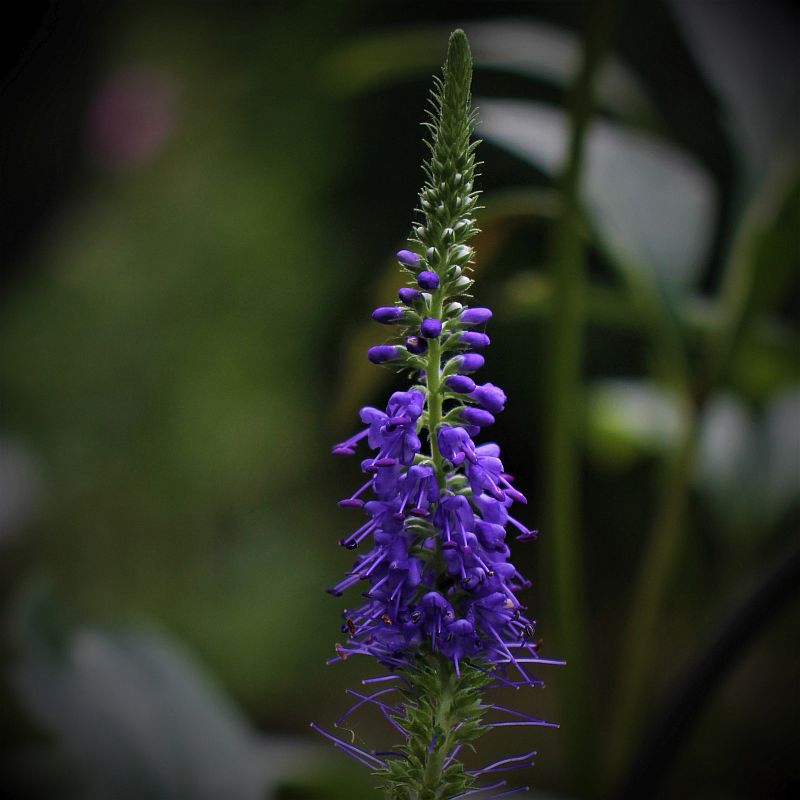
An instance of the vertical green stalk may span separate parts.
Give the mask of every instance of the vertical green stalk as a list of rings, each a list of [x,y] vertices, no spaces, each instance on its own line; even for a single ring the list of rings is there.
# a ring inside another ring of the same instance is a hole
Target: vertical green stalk
[[[650,660],[657,640],[657,623],[665,592],[681,539],[696,447],[696,414],[687,397],[682,407],[682,437],[666,466],[662,490],[633,596],[629,621],[621,652],[618,689],[612,717],[606,767],[609,784],[616,780],[633,746],[640,727],[642,706],[641,700],[646,688]]]
[[[554,313],[551,324],[548,371],[548,412],[546,416],[546,540],[551,541],[552,575],[555,611],[559,649],[568,662],[563,675],[563,729],[572,773],[588,795],[593,780],[595,744],[593,737],[592,710],[583,591],[584,580],[579,551],[579,483],[580,461],[577,437],[581,404],[582,335],[584,315],[586,250],[580,233],[581,211],[579,192],[586,137],[593,110],[594,83],[610,43],[617,0],[598,0],[591,7],[584,36],[583,62],[567,100],[572,127],[568,156],[561,178],[562,211],[555,230],[553,246]]]
[[[388,779],[384,786],[388,800],[447,800],[473,787],[474,781],[459,761],[447,758],[456,745],[468,746],[483,733],[480,721],[485,709],[481,702],[482,692],[488,682],[486,674],[468,665],[463,667],[460,678],[442,656],[429,655],[418,659],[418,669],[405,673],[410,685],[402,690],[406,703],[403,717],[397,720],[409,733],[408,742],[397,749],[406,755],[405,760],[393,759],[383,777]]]
[[[441,390],[441,346],[438,339],[433,339],[429,345],[427,367],[426,371],[427,383],[428,436],[430,445],[431,457],[438,484],[440,489],[445,489],[445,476],[443,460],[439,450],[436,432],[442,418],[442,410],[443,398]],[[431,303],[431,313],[436,319],[441,318],[444,298],[444,289],[441,287],[433,293]]]
[[[720,304],[723,313],[721,324],[710,332],[706,355],[692,390],[688,366],[664,371],[676,379],[672,382],[682,398],[683,430],[682,438],[667,464],[663,488],[631,605],[632,611],[621,654],[621,668],[609,738],[606,778],[609,786],[617,780],[636,744],[640,728],[642,701],[647,689],[647,675],[657,636],[656,628],[672,568],[682,540],[694,458],[696,453],[697,419],[702,407],[697,408],[691,398],[707,399],[724,378],[734,354],[737,341],[747,322],[754,285],[754,239],[764,216],[769,214],[779,183],[764,183],[764,192],[754,197],[745,212],[741,226],[728,255],[723,275]],[[667,357],[661,360],[669,366],[669,357],[675,350],[666,334],[656,328],[654,340]]]
[[[465,32],[458,30],[451,35],[441,81],[437,80],[428,121],[430,156],[424,166],[427,179],[420,194],[421,223],[415,226],[413,241],[424,256],[427,269],[436,271],[441,284],[430,293],[423,315],[446,322],[445,300],[466,290],[471,282],[466,276],[455,292],[453,283],[466,267],[472,251],[465,244],[477,231],[473,217],[478,195],[474,190],[474,151],[477,143],[470,141],[475,119],[471,106],[472,59]],[[382,774],[389,800],[446,800],[471,788],[475,780],[458,760],[447,759],[457,745],[468,745],[485,732],[480,722],[485,709],[481,702],[482,692],[489,681],[486,673],[464,662],[458,675],[453,663],[439,655],[419,653],[413,669],[406,669],[403,712],[396,720],[408,734],[407,741],[397,748],[404,758],[391,758]],[[431,460],[440,490],[446,490],[447,476],[436,433],[443,419],[442,343],[437,336],[428,339],[425,361],[426,408],[421,435],[427,433]],[[438,536],[434,558],[437,574],[447,576]]]

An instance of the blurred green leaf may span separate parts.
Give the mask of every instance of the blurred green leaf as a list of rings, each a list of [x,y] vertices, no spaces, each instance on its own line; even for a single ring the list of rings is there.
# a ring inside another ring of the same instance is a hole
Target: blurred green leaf
[[[749,400],[761,402],[800,381],[800,360],[797,356],[800,349],[797,335],[778,324],[761,320],[759,325],[754,324],[742,335],[739,341],[735,358],[731,364],[730,377],[731,386]]]
[[[683,425],[679,404],[672,393],[652,383],[632,379],[628,380],[609,380],[598,382],[590,388],[587,399],[586,432],[588,447],[593,456],[611,466],[622,467],[628,466],[642,456],[660,455],[672,448],[681,436]]]
[[[775,371],[778,379],[782,372],[786,381],[793,382],[798,375],[797,353],[800,349],[800,340],[791,326],[772,316],[761,315],[754,319],[742,339],[737,366],[744,368],[757,361],[763,371]],[[503,316],[521,319],[539,319],[553,313],[553,289],[551,276],[539,271],[523,270],[502,284],[492,303]],[[594,282],[587,284],[585,306],[587,319],[590,323],[613,329],[630,330],[641,329],[641,321],[626,295],[618,289]],[[682,326],[692,338],[701,339],[711,334],[719,327],[721,320],[719,303],[698,294],[684,297],[676,311]],[[764,389],[764,393],[754,393],[754,397],[761,398],[775,393],[774,380],[753,381]]]
[[[367,35],[349,43],[334,53],[324,66],[325,79],[337,92],[358,93],[412,77],[427,76],[438,68],[442,55],[442,44],[455,25],[449,24],[384,31]],[[569,30],[538,21],[507,19],[464,24],[477,68],[506,72],[562,86],[570,84],[579,65],[580,48],[578,39]],[[637,76],[618,58],[610,58],[597,79],[598,102],[601,106],[626,119],[653,120],[656,112]]]
[[[526,269],[504,283],[492,305],[503,317],[521,319],[548,317],[555,311],[553,297],[553,281],[548,275]],[[590,283],[586,288],[585,308],[588,322],[605,327],[626,329],[634,328],[639,324],[635,313],[627,299],[619,290],[605,286]]]
[[[597,239],[615,264],[644,275],[668,296],[685,291],[696,284],[709,247],[715,208],[712,184],[705,170],[687,155],[664,141],[603,121],[596,121],[590,131],[582,195],[587,213]],[[561,111],[540,104],[513,100],[482,99],[477,102],[481,110],[480,134],[548,175],[555,175],[563,162],[567,138],[566,121]]]
[[[800,183],[792,173],[786,189],[784,180],[769,197],[770,201],[753,223],[752,238],[748,255],[751,262],[751,285],[744,314],[746,321],[759,312],[771,310],[786,297],[787,291],[800,274],[800,240],[797,235],[800,224]]]
[[[177,85],[180,97],[171,140],[149,162],[119,173],[85,163],[78,148],[69,200],[62,197],[15,267],[0,320],[4,428],[23,440],[42,469],[43,495],[24,547],[83,618],[99,624],[135,615],[158,620],[198,650],[228,688],[263,720],[280,718],[296,685],[305,683],[297,664],[321,662],[331,644],[307,633],[337,623],[338,608],[306,587],[322,585],[333,574],[322,556],[342,522],[320,512],[331,484],[316,481],[314,460],[325,455],[317,437],[326,380],[321,342],[329,341],[329,309],[347,304],[348,249],[331,211],[329,190],[346,156],[344,110],[319,99],[316,54],[338,40],[337,30],[301,2],[282,12],[265,3],[228,14],[208,3],[187,13],[146,5],[119,7],[98,23],[108,43],[87,68],[86,93],[128,66],[158,69]],[[297,46],[313,41],[307,58],[297,58]],[[135,113],[126,137],[144,121]],[[317,699],[304,694],[307,709]]]
[[[78,767],[89,798],[177,798],[246,800],[266,797],[266,791],[285,775],[298,769],[303,752],[287,742],[260,741],[236,711],[174,642],[151,631],[78,629],[65,636],[63,646],[55,649],[48,643],[51,635],[40,623],[52,615],[39,609],[25,614],[20,633],[21,656],[12,669],[11,680],[22,705]]]
[[[336,50],[322,65],[322,76],[327,85],[337,92],[356,94],[416,75],[427,75],[441,63],[445,27],[411,27],[403,31],[392,30],[359,38]]]

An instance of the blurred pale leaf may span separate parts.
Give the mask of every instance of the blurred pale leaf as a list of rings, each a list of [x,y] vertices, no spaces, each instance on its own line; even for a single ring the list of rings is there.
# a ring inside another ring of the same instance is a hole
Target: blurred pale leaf
[[[673,394],[651,383],[633,379],[627,380],[605,380],[597,383],[590,388],[587,399],[586,432],[590,452],[599,460],[614,466],[627,466],[642,456],[662,454],[671,448],[680,436],[683,424],[679,405]]]
[[[580,44],[576,36],[568,30],[544,23],[511,19],[488,22],[467,26],[474,58],[479,67],[498,69],[548,81],[561,86],[569,85],[578,71],[581,55]],[[597,100],[600,105],[624,117],[652,117],[656,113],[638,77],[617,56],[606,60],[597,78]]]
[[[796,178],[800,155],[800,75],[797,56],[797,35],[800,30],[800,18],[794,5],[779,0],[714,2],[670,0],[675,18],[709,85],[719,99],[723,120],[733,143],[737,172],[732,194],[731,210],[721,237],[725,263],[720,283],[724,319],[719,338],[712,341],[710,360],[719,362],[721,372],[737,370],[736,358],[742,335],[754,312],[784,295],[787,286],[798,272],[797,201],[787,189]],[[781,224],[780,216],[788,210],[789,224]]]
[[[349,43],[337,51],[325,65],[326,80],[339,91],[358,93],[416,76],[427,76],[439,68],[445,42],[454,25],[448,24],[373,33]],[[469,38],[476,67],[515,74],[562,86],[569,84],[578,68],[580,60],[580,44],[569,30],[545,23],[514,19],[482,22],[465,23],[464,28]],[[623,118],[652,119],[656,113],[637,76],[618,58],[610,58],[598,78],[598,103]]]
[[[768,407],[764,424],[765,428],[764,432],[767,454],[767,459],[764,482],[765,498],[768,510],[776,516],[780,515],[790,504],[796,503],[800,495],[800,388],[796,388],[779,395]]]
[[[735,395],[725,394],[717,397],[707,406],[701,421],[696,477],[698,484],[715,512],[734,522],[739,529],[745,517],[749,523],[750,512],[758,496],[756,465],[755,460],[758,448],[755,426],[746,407]]]
[[[14,538],[36,514],[37,505],[42,493],[42,484],[41,467],[31,449],[24,444],[4,435],[0,435],[0,547],[8,541]]]
[[[68,633],[54,647],[50,631],[36,630],[36,614],[21,632],[21,657],[12,670],[12,683],[24,708],[56,741],[63,751],[79,766],[88,797],[119,800],[139,798],[176,798],[248,800],[267,797],[268,788],[298,765],[300,750],[284,742],[260,742],[248,725],[179,647],[161,635],[137,630],[113,631],[81,629]]]
[[[595,121],[589,134],[582,194],[588,216],[596,237],[612,261],[626,270],[637,270],[669,295],[689,289],[696,284],[709,247],[715,208],[712,184],[705,170],[682,151],[659,139],[603,121]],[[557,173],[564,158],[568,134],[566,119],[562,111],[540,104],[522,101],[481,99],[477,102],[481,110],[480,134],[550,176]]]
[[[712,510],[726,527],[738,534],[768,530],[800,497],[800,389],[794,388],[775,397],[760,415],[753,414],[734,394],[720,394],[710,402],[702,418],[696,476],[697,484],[706,497]]]
[[[800,126],[800,82],[798,78],[797,44],[798,16],[790,4],[764,0],[760,2],[699,2],[695,0],[670,0],[673,12],[698,62],[723,103],[725,120],[753,179],[758,181],[772,159],[779,157],[787,145],[796,147]]]

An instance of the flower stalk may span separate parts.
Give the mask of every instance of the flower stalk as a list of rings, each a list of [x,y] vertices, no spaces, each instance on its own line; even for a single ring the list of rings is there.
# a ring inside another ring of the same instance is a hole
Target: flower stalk
[[[554,726],[550,723],[485,701],[492,686],[540,686],[541,682],[530,674],[531,666],[562,663],[541,658],[533,638],[535,624],[516,595],[531,584],[512,565],[506,535],[510,527],[523,542],[537,536],[510,513],[512,504],[527,502],[501,464],[499,446],[472,441],[504,409],[506,394],[492,383],[477,384],[471,375],[484,365],[483,355],[473,352],[490,344],[482,328],[492,315],[488,308],[467,306],[473,248],[467,243],[476,231],[474,112],[471,108],[471,54],[463,30],[452,33],[441,79],[436,79],[427,121],[429,156],[409,248],[397,252],[397,259],[408,280],[395,305],[376,308],[372,319],[395,329],[392,341],[369,348],[369,360],[410,372],[412,388],[392,394],[385,411],[366,406],[359,414],[366,428],[333,448],[336,454],[353,455],[363,440],[374,453],[360,463],[367,481],[339,506],[365,511],[369,519],[339,542],[348,550],[371,547],[330,592],[336,596],[366,582],[362,605],[344,612],[345,644],[336,644],[336,660],[366,654],[390,672],[367,682],[389,681],[389,685],[369,694],[350,692],[358,699],[337,724],[365,706],[378,710],[401,740],[391,751],[368,751],[315,725],[315,729],[378,776],[389,800],[451,800],[477,795],[503,797],[507,780],[496,775],[530,765],[533,752],[512,756],[482,767],[468,768],[460,759],[461,752],[493,727]]]

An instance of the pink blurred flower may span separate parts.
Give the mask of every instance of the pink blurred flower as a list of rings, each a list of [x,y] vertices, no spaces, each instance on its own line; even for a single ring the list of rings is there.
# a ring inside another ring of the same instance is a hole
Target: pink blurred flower
[[[143,165],[159,152],[174,132],[178,121],[178,84],[172,76],[152,68],[129,67],[112,75],[96,93],[88,110],[86,133],[88,149],[92,160],[104,167],[114,170],[132,169]]]

